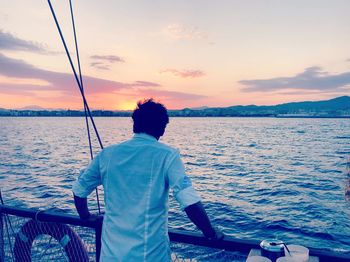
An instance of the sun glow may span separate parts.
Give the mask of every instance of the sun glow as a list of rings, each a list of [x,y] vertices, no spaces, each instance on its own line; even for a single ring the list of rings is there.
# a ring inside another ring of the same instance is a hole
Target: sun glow
[[[123,101],[119,103],[118,102],[117,109],[120,110],[134,110],[136,106],[136,102],[134,101]]]

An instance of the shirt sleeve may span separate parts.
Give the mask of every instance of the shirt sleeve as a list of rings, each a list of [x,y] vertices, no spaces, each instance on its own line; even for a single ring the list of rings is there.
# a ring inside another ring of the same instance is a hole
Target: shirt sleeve
[[[81,171],[79,176],[77,178],[73,184],[72,190],[74,194],[75,195],[82,198],[86,198],[96,187],[102,184],[102,181],[100,171],[100,154],[98,154],[89,165],[86,169]]]
[[[176,152],[170,163],[168,170],[168,179],[170,188],[173,190],[173,194],[175,198],[180,205],[181,209],[185,209],[188,206],[196,203],[202,200],[201,199],[196,192],[192,185],[190,178],[186,175],[184,166],[179,154],[179,152]]]

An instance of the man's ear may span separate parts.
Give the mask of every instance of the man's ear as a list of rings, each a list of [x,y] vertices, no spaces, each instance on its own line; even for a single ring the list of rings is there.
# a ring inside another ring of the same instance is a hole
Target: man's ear
[[[161,132],[160,136],[163,136],[164,135],[166,126],[162,128],[160,134]]]

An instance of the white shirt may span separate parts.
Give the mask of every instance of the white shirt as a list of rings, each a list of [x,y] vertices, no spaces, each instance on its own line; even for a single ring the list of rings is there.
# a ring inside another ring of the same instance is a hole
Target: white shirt
[[[173,193],[182,209],[201,200],[193,188],[190,179],[186,176],[184,166],[180,158],[179,152],[175,149],[159,142],[152,136],[142,133],[135,134],[133,138],[120,144],[110,146],[101,151],[91,163],[85,171],[80,174],[73,186],[73,192],[77,197],[86,198],[98,185],[102,184],[104,189],[105,213],[102,232],[102,247],[100,261],[131,261],[170,261],[170,250],[167,224],[168,216],[168,197],[169,187],[173,189]]]

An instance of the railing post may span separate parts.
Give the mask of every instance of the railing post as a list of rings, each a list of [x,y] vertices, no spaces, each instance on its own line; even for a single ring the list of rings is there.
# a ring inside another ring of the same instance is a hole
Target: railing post
[[[96,220],[95,229],[95,234],[96,252],[96,261],[99,262],[100,258],[101,248],[101,240],[102,232],[103,216],[99,216],[99,219]]]

